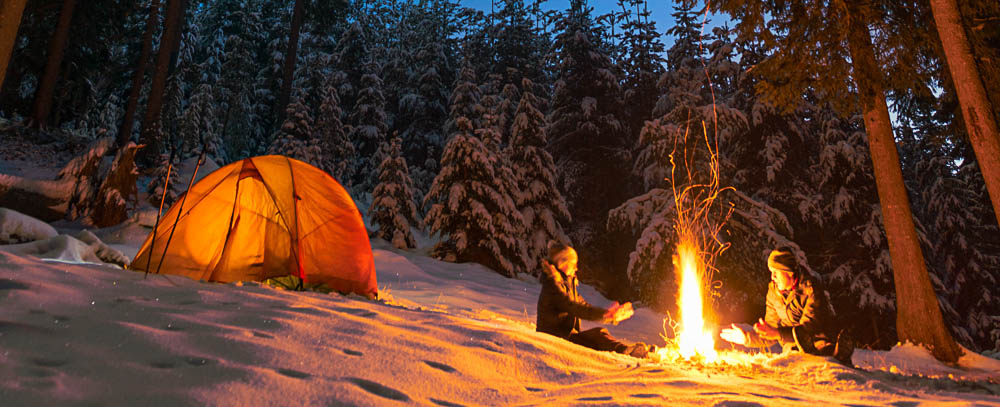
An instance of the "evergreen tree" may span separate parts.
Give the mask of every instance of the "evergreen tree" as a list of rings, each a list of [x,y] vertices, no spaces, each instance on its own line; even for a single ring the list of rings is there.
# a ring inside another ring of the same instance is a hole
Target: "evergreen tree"
[[[293,102],[288,105],[284,123],[279,131],[275,135],[274,140],[269,148],[267,153],[289,156],[318,167],[323,166],[321,141],[316,136],[315,124],[309,107],[305,104],[303,95],[298,95]]]
[[[537,265],[546,254],[547,242],[553,238],[564,242],[568,239],[562,227],[570,222],[570,215],[564,199],[556,186],[556,170],[552,157],[545,149],[547,142],[544,131],[545,117],[536,107],[538,100],[530,90],[535,86],[526,78],[520,88],[527,90],[521,97],[511,128],[511,141],[505,153],[512,163],[518,192],[515,202],[525,222],[528,257],[527,264],[531,266]]]
[[[556,80],[547,131],[551,151],[559,169],[559,187],[565,192],[575,224],[570,236],[581,248],[581,262],[601,269],[601,259],[592,257],[605,245],[594,243],[603,233],[607,211],[625,198],[625,187],[621,181],[627,173],[627,164],[631,161],[628,149],[633,144],[625,134],[625,127],[619,118],[622,113],[620,81],[619,73],[604,50],[605,46],[600,42],[602,35],[595,27],[590,15],[591,9],[581,0],[573,0],[568,11],[557,23],[558,32],[554,46],[554,57],[558,64],[555,73]]]
[[[376,165],[382,161],[375,155],[379,150],[379,146],[385,142],[388,128],[382,82],[378,74],[378,66],[373,62],[369,62],[366,69],[367,73],[362,76],[356,103],[351,111],[348,121],[352,123],[349,139],[357,148],[358,159],[354,182],[362,191],[369,191],[378,183]]]
[[[384,157],[378,169],[379,181],[373,192],[371,205],[369,211],[372,222],[380,227],[373,235],[392,243],[394,247],[402,249],[417,247],[411,229],[413,227],[422,228],[418,219],[412,188],[412,184],[405,159],[401,155],[401,139],[396,135],[380,155]]]
[[[422,195],[422,191],[426,191],[439,167],[438,156],[445,139],[441,126],[447,117],[445,106],[446,98],[441,71],[446,70],[444,50],[441,43],[427,43],[417,51],[412,81],[416,86],[411,93],[404,95],[400,101],[401,118],[408,123],[401,136],[404,141],[404,155],[412,165],[414,181],[418,195]]]
[[[214,91],[212,86],[207,84],[201,84],[195,90],[181,118],[180,135],[182,141],[181,158],[200,155],[203,147],[206,156],[219,162],[226,162],[227,153],[218,133],[218,115],[213,95]]]
[[[340,119],[342,112],[339,106],[337,87],[329,80],[327,86],[322,89],[321,104],[319,110],[319,114],[316,124],[317,136],[320,142],[321,152],[321,163],[320,168],[329,173],[337,180],[346,187],[350,186],[356,164],[356,155],[354,145],[348,137],[343,124]]]
[[[659,90],[655,84],[663,74],[666,61],[661,55],[666,51],[657,33],[655,22],[650,20],[647,0],[619,0],[619,6],[627,12],[622,28],[623,32],[622,69],[625,78],[623,99],[625,108],[625,118],[629,134],[637,134],[645,120],[649,119],[659,95]]]
[[[338,70],[344,77],[339,80],[340,86],[338,90],[341,100],[345,106],[354,106],[359,95],[362,78],[366,73],[365,69],[368,52],[364,29],[359,21],[354,21],[338,40],[333,56]]]
[[[264,126],[260,121],[258,113],[269,105],[259,106],[261,100],[257,96],[257,62],[256,47],[264,42],[264,31],[261,13],[256,11],[256,2],[244,0],[226,15],[218,32],[222,42],[224,51],[221,56],[219,81],[217,87],[221,127],[219,132],[227,147],[233,156],[225,162],[252,155],[263,138]]]
[[[451,134],[443,152],[441,172],[436,176],[423,202],[431,207],[424,220],[431,233],[438,233],[442,239],[433,250],[433,256],[449,261],[478,263],[511,278],[526,268],[524,247],[521,243],[523,233],[523,220],[506,183],[512,181],[498,172],[500,156],[490,145],[496,143],[495,135],[484,134],[489,140],[482,140],[474,134],[472,121],[461,114],[473,110],[467,105],[479,103],[474,97],[477,87],[465,78],[457,81],[452,96],[451,117],[455,132]]]

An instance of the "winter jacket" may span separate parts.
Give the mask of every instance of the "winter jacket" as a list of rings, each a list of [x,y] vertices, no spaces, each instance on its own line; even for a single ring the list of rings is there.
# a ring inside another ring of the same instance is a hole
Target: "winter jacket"
[[[576,277],[568,277],[555,267],[546,267],[544,261],[540,278],[542,288],[537,304],[537,314],[536,331],[546,333],[567,339],[571,333],[580,332],[580,319],[597,321],[602,319],[607,310],[587,303],[577,292],[578,281]]]
[[[785,293],[780,292],[773,281],[769,285],[766,301],[766,310],[764,319],[767,324],[777,328],[780,337],[778,341],[783,347],[797,344],[796,340],[813,342],[818,341],[831,342],[830,338],[836,339],[837,331],[823,292],[815,282],[801,276],[795,287]],[[748,347],[767,347],[774,342],[759,337],[756,332],[750,331],[748,335]]]

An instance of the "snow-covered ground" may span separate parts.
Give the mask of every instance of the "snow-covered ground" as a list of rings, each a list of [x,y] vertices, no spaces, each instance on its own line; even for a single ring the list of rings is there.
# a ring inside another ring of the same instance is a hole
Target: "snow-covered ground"
[[[853,361],[860,369],[845,368],[831,359],[799,354],[732,356],[744,365],[706,365],[689,362],[657,362],[587,349],[551,336],[534,332],[535,304],[540,286],[531,279],[507,279],[476,264],[448,264],[427,257],[423,250],[400,251],[377,239],[373,243],[381,299],[374,301],[355,296],[285,291],[256,283],[228,284],[203,283],[176,276],[146,275],[92,261],[96,243],[73,238],[82,243],[28,254],[0,253],[0,405],[399,405],[654,405],[668,403],[739,406],[800,404],[881,405],[1000,405],[1000,361],[969,353],[958,368],[941,365],[920,348],[902,345],[888,352],[858,350]],[[640,307],[634,317],[610,329],[616,337],[661,345],[662,315]],[[94,233],[105,245],[131,257],[149,230],[131,222]],[[580,287],[583,295],[596,304],[610,303],[590,287]],[[56,225],[61,235],[53,237],[48,229],[37,233],[42,242],[66,236],[68,225]]]

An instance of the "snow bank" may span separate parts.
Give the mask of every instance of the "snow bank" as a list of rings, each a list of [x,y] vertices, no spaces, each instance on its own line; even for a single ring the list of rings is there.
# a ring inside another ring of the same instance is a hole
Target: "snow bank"
[[[7,208],[0,208],[0,244],[6,244],[27,242],[55,237],[58,233],[53,227],[42,221]]]
[[[108,263],[124,267],[130,261],[121,252],[105,244],[91,232],[85,230],[78,233],[75,237],[63,234],[54,236],[43,240],[38,240],[26,243],[0,246],[0,251],[25,256],[34,256],[38,258],[78,263],[84,262],[93,263]]]

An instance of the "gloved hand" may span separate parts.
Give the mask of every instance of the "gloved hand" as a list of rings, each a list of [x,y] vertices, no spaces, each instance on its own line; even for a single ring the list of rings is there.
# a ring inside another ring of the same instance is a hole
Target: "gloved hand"
[[[735,324],[731,324],[731,328],[727,328],[723,329],[720,333],[720,337],[725,340],[729,342],[742,345],[746,345],[747,338],[746,334],[743,329],[739,327]]]
[[[630,302],[627,302],[623,304],[619,304],[618,302],[614,302],[608,309],[608,310],[604,315],[604,321],[617,325],[619,322],[629,318],[635,313]]]

